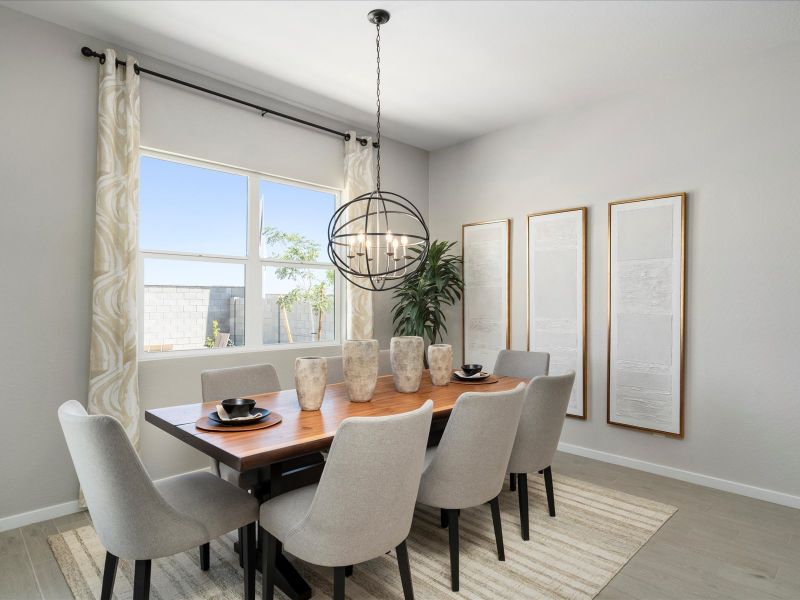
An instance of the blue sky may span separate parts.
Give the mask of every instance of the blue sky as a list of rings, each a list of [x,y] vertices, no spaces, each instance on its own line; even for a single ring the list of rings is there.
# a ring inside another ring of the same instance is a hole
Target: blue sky
[[[247,206],[247,177],[142,155],[140,193],[140,247],[144,250],[168,251],[241,256],[246,256]],[[264,226],[272,226],[289,233],[298,233],[317,242],[320,248],[319,261],[328,262],[326,251],[327,224],[335,206],[334,194],[261,180],[260,191]],[[190,261],[145,259],[145,284],[180,285],[213,285],[240,286],[244,284],[244,267],[239,265]],[[264,283],[265,291],[282,293],[286,284],[267,276]]]

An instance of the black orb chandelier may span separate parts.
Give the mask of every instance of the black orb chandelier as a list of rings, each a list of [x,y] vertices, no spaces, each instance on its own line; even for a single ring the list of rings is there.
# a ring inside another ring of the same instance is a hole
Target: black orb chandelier
[[[338,208],[329,222],[328,235],[328,256],[340,273],[355,286],[370,291],[386,291],[397,287],[422,267],[427,256],[430,242],[428,228],[421,213],[412,202],[398,194],[381,189],[381,131],[380,127],[381,109],[380,84],[380,27],[390,19],[389,12],[377,8],[368,14],[368,20],[376,26],[377,74],[377,161],[375,190],[357,197]]]

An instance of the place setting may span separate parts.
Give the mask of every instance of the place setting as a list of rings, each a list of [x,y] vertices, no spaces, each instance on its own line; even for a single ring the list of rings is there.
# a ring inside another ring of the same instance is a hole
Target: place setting
[[[217,432],[248,431],[262,429],[273,426],[281,422],[283,416],[265,408],[256,408],[256,401],[248,398],[232,398],[223,400],[207,415],[198,419],[195,425],[198,429]]]
[[[483,370],[483,365],[479,364],[463,364],[460,369],[456,369],[452,374],[451,380],[453,383],[466,384],[468,385],[497,383],[499,381],[498,377],[488,372]]]

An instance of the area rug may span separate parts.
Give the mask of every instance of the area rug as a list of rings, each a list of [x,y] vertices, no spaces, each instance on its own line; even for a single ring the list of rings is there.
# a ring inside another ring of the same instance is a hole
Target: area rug
[[[520,538],[517,495],[505,489],[500,498],[507,561],[497,562],[491,517],[488,505],[463,511],[460,519],[461,577],[459,594],[450,591],[449,561],[447,531],[439,527],[439,511],[421,506],[417,509],[408,545],[415,595],[421,599],[459,598],[480,599],[590,599],[596,596],[645,543],[675,512],[677,508],[566,477],[555,476],[556,518],[548,516],[543,481],[538,475],[529,477],[530,500],[530,542]],[[241,599],[243,586],[242,573],[233,550],[232,534],[211,543],[211,569],[207,572],[199,571],[197,550],[152,562],[151,597],[155,600],[204,600]],[[75,597],[81,600],[99,599],[105,551],[91,525],[49,537],[50,546]],[[393,553],[356,566],[346,585],[347,597],[353,600],[403,598],[396,560]],[[332,597],[332,570],[307,566],[289,557],[313,588],[315,599]],[[115,587],[115,598],[132,598],[133,563],[120,560]],[[257,583],[260,598],[260,574]]]

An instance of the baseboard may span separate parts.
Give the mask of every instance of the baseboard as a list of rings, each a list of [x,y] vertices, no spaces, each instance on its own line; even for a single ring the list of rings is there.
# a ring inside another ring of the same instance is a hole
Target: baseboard
[[[79,512],[86,509],[78,505],[78,499],[54,505],[44,507],[30,511],[0,518],[0,532],[18,528],[31,524],[61,517],[67,515]],[[183,474],[179,474],[155,480],[157,482],[165,481]],[[196,472],[209,471],[209,467],[190,472],[188,473]]]
[[[691,483],[794,508],[800,508],[800,497],[776,491],[689,471],[619,455],[561,442],[558,447],[559,451],[651,473]]]

